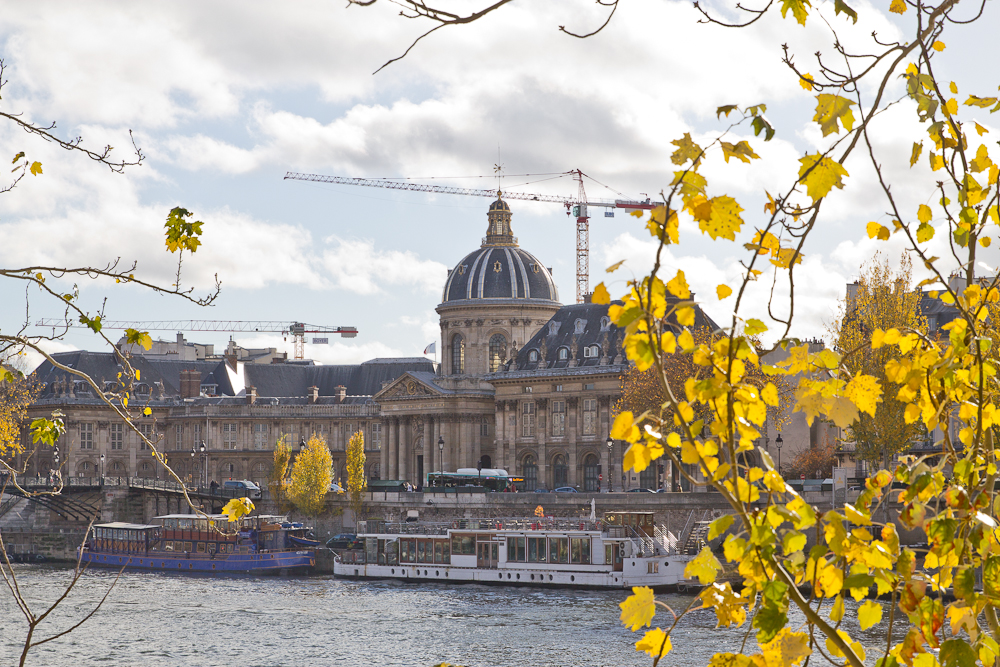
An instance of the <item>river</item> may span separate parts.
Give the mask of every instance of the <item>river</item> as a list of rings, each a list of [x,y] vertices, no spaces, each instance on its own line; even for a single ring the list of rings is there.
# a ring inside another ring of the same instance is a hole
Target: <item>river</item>
[[[31,650],[27,664],[35,666],[104,665],[125,666],[288,666],[364,665],[429,667],[441,662],[472,666],[650,666],[651,658],[635,651],[633,642],[642,637],[620,626],[618,604],[628,595],[623,591],[552,590],[473,585],[406,584],[397,582],[343,581],[328,577],[289,578],[267,577],[200,578],[157,573],[125,573],[101,610],[83,626],[67,636]],[[673,634],[674,650],[660,664],[676,667],[706,666],[713,652],[738,649],[746,630],[716,630],[713,611],[697,611],[685,618]],[[85,574],[69,599],[43,626],[43,637],[65,628],[87,613],[114,578],[114,573],[94,570]],[[52,601],[66,584],[71,572],[63,567],[15,565],[21,584],[38,612],[42,601]],[[17,664],[25,625],[5,586],[0,593],[0,666]],[[844,627],[869,646],[884,646],[888,609],[880,626],[860,634],[850,600]],[[679,610],[690,604],[691,596],[667,594],[658,597]],[[669,621],[660,611],[653,620],[663,624]],[[801,620],[791,613],[793,626]]]

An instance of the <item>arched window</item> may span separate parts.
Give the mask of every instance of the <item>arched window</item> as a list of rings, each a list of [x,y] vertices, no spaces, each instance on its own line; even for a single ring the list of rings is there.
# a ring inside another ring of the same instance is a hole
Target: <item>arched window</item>
[[[507,345],[505,335],[497,333],[490,338],[489,345],[489,368],[490,372],[495,372],[499,370],[501,365],[506,360],[506,349]]]
[[[525,490],[532,493],[538,486],[537,476],[538,472],[537,465],[534,458],[530,455],[523,458],[522,469],[522,474],[524,478],[525,486]]]
[[[492,461],[490,455],[482,455],[480,461],[483,468],[492,468]]]
[[[584,492],[596,492],[600,491],[599,470],[599,458],[593,454],[588,454],[584,459],[583,465],[584,477]]]
[[[584,358],[593,358],[600,357],[600,347],[597,345],[593,345],[584,347]]]
[[[533,349],[528,352],[528,360],[533,363],[538,361],[539,355],[538,350]]]
[[[452,374],[462,374],[464,371],[464,361],[465,345],[463,337],[457,334],[452,339],[451,345],[452,361]]]
[[[568,348],[564,347],[560,347],[557,353],[557,357],[559,361],[563,361],[568,360],[569,356],[569,352]]]
[[[553,480],[554,488],[566,487],[568,483],[568,467],[565,462],[565,458],[561,455],[557,455],[553,460]]]

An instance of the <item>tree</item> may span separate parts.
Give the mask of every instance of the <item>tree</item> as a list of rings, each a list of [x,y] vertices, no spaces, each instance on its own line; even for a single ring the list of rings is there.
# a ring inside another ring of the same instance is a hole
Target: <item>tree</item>
[[[787,467],[786,475],[794,479],[803,475],[807,478],[814,478],[824,479],[832,477],[833,469],[837,463],[834,446],[830,444],[825,445],[818,445],[802,451],[797,455]]]
[[[288,498],[298,510],[308,515],[315,516],[325,508],[326,498],[332,479],[332,457],[325,441],[322,437],[314,434],[309,437],[306,448],[296,456],[292,465],[290,480],[287,493]]]
[[[897,363],[901,356],[899,349],[888,345],[873,350],[870,344],[871,334],[877,330],[899,329],[926,333],[926,321],[920,312],[920,291],[912,289],[912,265],[905,252],[901,257],[898,271],[893,271],[888,262],[881,254],[877,254],[863,267],[854,293],[849,292],[842,304],[840,316],[832,331],[836,348],[843,356],[843,366],[853,374],[862,373],[876,378],[884,387],[888,381],[886,366],[891,360]],[[880,464],[887,467],[894,454],[906,451],[916,440],[927,434],[922,422],[905,420],[905,403],[890,393],[883,396],[873,415],[861,411],[858,419],[847,430],[847,438],[855,443],[857,457],[873,465]]]
[[[365,472],[366,457],[364,447],[364,437],[363,432],[359,430],[350,437],[347,448],[347,486],[349,498],[349,504],[356,521],[360,520],[361,512],[363,508],[364,495],[367,491],[367,482]]]
[[[627,292],[608,311],[613,322],[625,331],[624,350],[640,371],[654,367],[674,420],[660,423],[624,410],[615,418],[611,436],[632,443],[625,460],[637,468],[663,457],[697,467],[735,512],[711,523],[709,540],[728,531],[723,552],[744,579],[739,593],[719,577],[723,566],[708,547],[690,561],[684,572],[705,586],[692,606],[713,609],[720,626],[748,626],[741,639],[712,656],[711,667],[801,665],[817,661],[863,667],[868,656],[856,636],[882,620],[884,604],[872,599],[860,606],[856,619],[844,617],[845,596],[865,597],[873,587],[886,598],[891,628],[899,608],[906,616],[904,634],[889,629],[873,661],[878,667],[995,665],[1000,654],[1000,503],[994,504],[998,453],[993,438],[1000,397],[989,332],[1000,312],[1000,276],[977,279],[978,254],[1000,231],[1000,168],[997,150],[977,115],[1000,111],[1000,98],[976,90],[959,98],[959,84],[938,78],[940,70],[966,74],[960,63],[947,63],[945,34],[961,33],[991,10],[983,0],[960,12],[956,0],[892,0],[889,8],[905,36],[887,39],[858,22],[860,12],[846,0],[828,4],[788,0],[755,6],[733,1],[724,10],[740,17],[734,21],[713,14],[715,6],[694,3],[704,22],[753,32],[762,17],[820,26],[813,39],[829,36],[828,50],[812,42],[815,75],[797,62],[790,46],[780,45],[790,78],[815,95],[815,132],[784,187],[761,193],[767,202],[753,229],[744,231],[743,206],[717,187],[714,175],[731,163],[762,161],[754,147],[776,135],[765,104],[739,101],[716,108],[722,131],[699,144],[688,134],[673,139],[675,175],[647,222],[657,248],[652,267],[627,281]],[[814,351],[792,335],[796,311],[796,271],[818,227],[827,224],[827,198],[850,182],[851,172],[866,169],[885,206],[885,223],[870,221],[859,234],[881,243],[896,236],[927,277],[915,286],[958,311],[939,338],[911,326],[875,327],[864,345],[872,351],[892,347],[883,378],[850,366],[851,349]],[[892,395],[904,405],[903,421],[941,432],[942,454],[929,459],[904,455],[894,469],[872,473],[855,503],[834,509],[812,507],[785,483],[764,451],[759,465],[736,465],[738,452],[755,450],[769,408],[778,404],[776,385],[754,386],[746,369],[761,365],[751,337],[770,331],[765,316],[772,320],[774,345],[788,351],[788,358],[761,371],[797,380],[795,406],[808,420],[827,419],[845,430]],[[665,248],[696,229],[716,242],[744,240],[740,280],[718,286],[719,300],[734,297],[724,336],[711,347],[693,340],[695,308],[683,271],[667,266]],[[672,649],[671,634],[680,617],[642,586],[620,605],[622,622],[634,632],[646,628],[635,649],[649,654],[654,666]],[[483,9],[460,15],[418,0],[397,0],[408,18],[433,21],[433,29],[481,20],[506,3],[484,0]],[[901,483],[899,522],[906,531],[923,531],[928,545],[922,561],[901,542],[895,523],[876,521],[894,482]],[[678,351],[712,372],[680,386],[667,373],[667,358]],[[773,286],[766,307],[752,310],[746,288],[764,278]],[[905,188],[895,187],[890,176],[918,164],[926,148],[930,174],[911,170]],[[611,303],[604,284],[595,287],[594,302]],[[671,611],[663,627],[650,627],[660,609]],[[672,315],[685,328],[679,335],[663,322]],[[963,287],[948,280],[953,270],[962,273]],[[793,607],[803,621],[788,626]],[[784,35],[769,24],[762,35]],[[807,530],[819,542],[807,550]],[[607,2],[609,22],[619,3]],[[698,414],[711,409],[710,423]]]
[[[287,511],[288,497],[288,471],[292,455],[287,433],[277,440],[273,454],[273,463],[268,478],[268,486],[273,499],[281,511]]]
[[[22,426],[27,416],[27,409],[38,397],[42,388],[32,377],[17,373],[8,372],[6,379],[0,381],[0,457],[11,457],[23,453],[25,448],[22,439]]]

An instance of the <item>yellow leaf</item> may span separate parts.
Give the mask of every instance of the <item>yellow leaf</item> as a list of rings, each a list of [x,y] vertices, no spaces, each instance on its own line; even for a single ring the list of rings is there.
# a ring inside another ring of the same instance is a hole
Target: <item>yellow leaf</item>
[[[684,330],[677,339],[677,343],[683,351],[688,351],[695,347],[695,344],[693,336],[688,330]]]
[[[880,622],[882,617],[882,606],[873,600],[869,600],[858,608],[858,617],[861,629],[866,630]]]
[[[979,240],[980,245],[985,248],[986,248],[990,247],[991,243],[991,238],[989,237],[981,237]]]
[[[654,237],[658,239],[662,237],[667,244],[672,243],[677,244],[679,241],[679,221],[675,211],[671,211],[668,217],[666,206],[657,206],[650,213],[650,218],[647,224],[647,228]]]
[[[918,208],[917,218],[921,222],[926,223],[931,221],[932,217],[932,211],[929,206],[925,204],[921,204]]]
[[[926,222],[921,222],[917,229],[916,238],[919,243],[924,243],[932,239],[935,234],[934,228]]]
[[[930,166],[933,172],[943,168],[944,164],[943,158],[932,151],[929,154]]]
[[[676,310],[676,316],[677,322],[683,326],[688,327],[693,326],[695,322],[695,310],[691,307],[684,307]]]
[[[943,108],[948,116],[952,116],[958,113],[958,104],[956,98],[949,98]]]
[[[910,165],[911,167],[915,165],[919,158],[923,148],[922,142],[914,142],[911,152]]]
[[[605,305],[610,303],[610,296],[603,282],[596,286],[591,298],[591,303]]]
[[[632,444],[626,452],[623,458],[623,466],[625,470],[633,470],[636,472],[642,472],[648,467],[651,461],[650,453],[643,443],[637,441]]]
[[[907,6],[904,0],[892,0],[890,7],[890,12],[900,14],[904,14],[907,10]]]
[[[806,23],[808,11],[807,8],[810,7],[810,0],[782,0],[782,6],[781,11],[783,19],[790,9],[798,23],[804,26]]]
[[[989,169],[993,164],[993,162],[989,156],[987,147],[983,143],[977,150],[976,157],[970,161],[970,170],[977,173]]]
[[[880,400],[882,390],[878,381],[874,376],[858,373],[848,384],[845,391],[846,396],[857,406],[859,410],[863,411],[874,417],[877,405]]]
[[[632,587],[633,594],[618,605],[622,610],[620,618],[623,624],[634,632],[644,626],[649,626],[655,613],[655,605],[653,592],[650,587]]]
[[[700,583],[704,585],[712,583],[715,579],[718,572],[722,570],[722,566],[713,553],[710,547],[706,546],[701,551],[695,558],[689,561],[684,571],[684,575],[687,579],[697,577]]]
[[[227,516],[229,522],[234,522],[245,516],[254,510],[254,505],[249,498],[234,498],[225,505],[222,510],[222,514]]]
[[[768,382],[762,390],[761,395],[762,400],[768,405],[773,407],[778,405],[779,399],[777,388],[772,382]]]
[[[639,439],[640,435],[638,427],[634,425],[634,414],[630,411],[625,411],[616,416],[611,432],[611,438],[618,440],[624,440],[630,442],[635,442]]]
[[[797,664],[812,653],[808,634],[793,632],[786,628],[782,628],[771,641],[761,645],[761,650],[768,667],[786,667]]]
[[[691,294],[683,270],[678,270],[674,278],[669,281],[666,285],[667,290],[672,294],[680,299],[689,299]]]
[[[727,142],[720,142],[723,152],[725,160],[728,163],[730,157],[734,157],[745,163],[749,163],[751,159],[759,159],[759,156],[753,151],[748,142],[744,140],[739,142],[735,145]]]
[[[627,260],[621,260],[605,269],[608,274],[612,273],[619,269],[625,262]],[[641,210],[640,213],[641,215]]]
[[[858,409],[850,399],[843,397],[835,397],[830,401],[830,406],[827,410],[827,417],[836,424],[839,428],[848,428],[858,419]]]
[[[813,120],[820,125],[824,136],[834,133],[839,133],[838,120],[847,132],[853,129],[854,117],[850,107],[856,103],[837,95],[822,93],[816,96],[817,101],[816,112]]]
[[[697,167],[700,161],[702,152],[701,147],[692,140],[689,133],[685,133],[682,138],[671,142],[674,145],[678,147],[671,156],[671,161],[676,165],[683,165],[689,161],[693,161],[692,167]]]
[[[708,234],[713,240],[721,237],[733,241],[735,240],[735,233],[739,232],[743,222],[739,214],[744,211],[734,199],[726,195],[710,198],[712,199],[697,198],[691,201],[697,205],[688,208],[698,222],[701,231]]]
[[[42,174],[42,166],[40,162],[35,161],[31,164],[30,168],[30,172],[34,175],[38,175]]]
[[[976,122],[974,122],[975,128],[979,136],[981,136],[988,132],[990,130],[988,130]]]
[[[799,83],[801,87],[808,91],[813,90],[814,77],[809,73],[801,74]]]
[[[717,285],[717,294],[719,301],[729,297],[732,293],[732,289],[728,286],[723,284]]]
[[[806,186],[808,195],[815,201],[825,197],[833,187],[843,188],[843,182],[842,178],[849,175],[842,165],[830,158],[818,154],[812,155],[807,155],[799,160],[802,166],[799,172],[800,181]]]
[[[943,51],[946,47],[945,43],[941,41],[935,41],[932,45],[933,49],[939,52]]]
[[[147,407],[145,409],[144,407],[143,413],[145,416],[149,416],[153,413],[152,412],[151,408]]]
[[[879,240],[888,240],[890,235],[889,229],[879,223],[873,221],[868,223],[867,228],[867,232],[870,238],[876,238]]]
[[[654,658],[657,658],[667,654],[672,648],[672,644],[668,636],[659,628],[655,628],[647,631],[644,637],[636,643],[636,651],[644,651]]]
[[[957,85],[953,80],[949,85],[949,89],[952,94],[956,94],[958,93],[958,89]]]

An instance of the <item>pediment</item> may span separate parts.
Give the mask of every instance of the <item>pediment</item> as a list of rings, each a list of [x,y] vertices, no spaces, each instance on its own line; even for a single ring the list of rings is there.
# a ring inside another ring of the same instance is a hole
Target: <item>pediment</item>
[[[436,397],[443,394],[439,389],[408,373],[404,374],[392,382],[380,391],[373,398],[377,400],[396,399],[408,399],[432,396]]]

